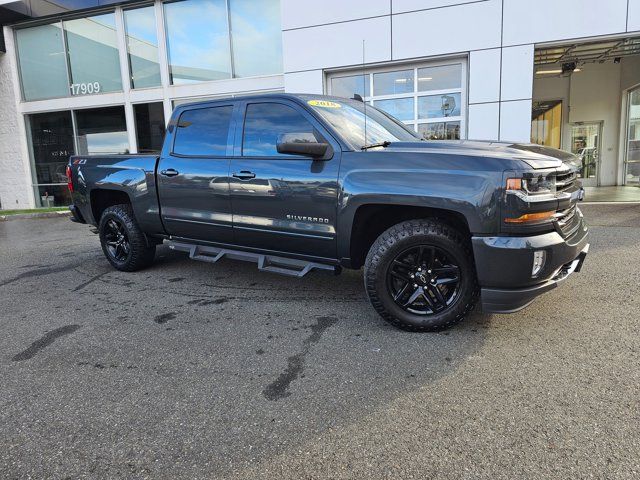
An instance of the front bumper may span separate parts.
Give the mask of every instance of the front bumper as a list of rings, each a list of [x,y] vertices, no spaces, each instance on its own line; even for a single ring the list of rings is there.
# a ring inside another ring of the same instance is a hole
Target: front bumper
[[[481,299],[482,311],[485,313],[512,313],[522,309],[531,304],[536,297],[546,292],[555,288],[567,279],[572,273],[580,271],[589,249],[589,244],[586,244],[584,248],[574,260],[562,266],[556,275],[551,279],[541,284],[529,287],[518,289],[507,289],[481,288]]]
[[[527,306],[538,296],[556,287],[574,272],[580,271],[589,249],[587,228],[580,216],[579,227],[567,238],[563,238],[557,231],[526,237],[473,237],[472,241],[478,279],[481,289],[481,301],[483,313],[509,313],[517,311]],[[546,253],[546,261],[541,271],[533,278],[532,273],[534,252],[542,250]]]

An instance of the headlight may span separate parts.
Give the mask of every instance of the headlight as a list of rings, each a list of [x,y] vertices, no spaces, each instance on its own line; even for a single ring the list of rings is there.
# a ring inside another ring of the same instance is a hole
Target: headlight
[[[507,178],[506,190],[511,193],[519,193],[525,195],[531,195],[535,196],[540,195],[555,195],[556,191],[556,179],[555,174],[542,174],[528,173],[519,178]]]

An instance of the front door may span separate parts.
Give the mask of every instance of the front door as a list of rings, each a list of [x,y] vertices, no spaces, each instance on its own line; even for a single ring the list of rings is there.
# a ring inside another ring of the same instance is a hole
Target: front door
[[[624,185],[640,185],[640,86],[628,93],[627,132],[625,155],[625,172]]]
[[[580,163],[580,170],[579,175],[584,186],[599,186],[600,182],[600,159],[602,130],[603,126],[602,122],[580,122],[571,124],[571,151],[579,157]]]
[[[233,243],[232,219],[228,180],[230,156],[233,150],[233,133],[232,122],[234,106],[220,104],[210,106],[187,109],[180,115],[175,128],[173,145],[165,145],[158,167],[158,187],[161,209],[161,216],[166,230],[171,236],[222,243]]]
[[[336,258],[336,216],[338,193],[337,181],[340,158],[340,147],[317,120],[295,103],[285,100],[250,103],[243,105],[246,114],[243,129],[237,129],[234,157],[231,161],[230,176],[230,188],[236,244],[263,250],[290,252],[316,257]],[[330,143],[332,154],[321,160],[303,156],[277,153],[278,139],[287,134],[305,141]]]

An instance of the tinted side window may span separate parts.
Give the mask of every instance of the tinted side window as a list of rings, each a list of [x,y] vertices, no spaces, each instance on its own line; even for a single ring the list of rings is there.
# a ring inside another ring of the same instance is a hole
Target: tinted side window
[[[233,113],[233,106],[222,106],[188,110],[182,113],[179,118],[176,130],[176,136],[173,149],[173,153],[181,155],[196,156],[225,156],[226,152],[230,121]]]
[[[244,156],[290,156],[286,154],[278,154],[276,147],[279,136],[286,133],[299,133],[303,137],[312,137],[319,141],[320,135],[303,115],[290,106],[273,103],[262,103],[258,104],[248,104],[244,126],[243,145],[242,151]]]

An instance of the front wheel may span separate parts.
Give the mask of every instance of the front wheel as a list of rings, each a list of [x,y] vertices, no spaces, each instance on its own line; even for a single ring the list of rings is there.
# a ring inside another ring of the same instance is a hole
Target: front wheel
[[[113,267],[119,270],[130,272],[142,269],[148,266],[153,262],[155,254],[155,245],[148,245],[145,237],[136,220],[130,205],[123,204],[112,206],[104,210],[99,223],[99,236],[104,254]]]
[[[472,308],[477,298],[477,286],[476,275],[468,240],[452,227],[436,220],[410,220],[396,225],[383,232],[373,244],[367,256],[364,274],[366,292],[374,308],[388,322],[401,329],[411,331],[435,331],[448,328],[461,321]]]

